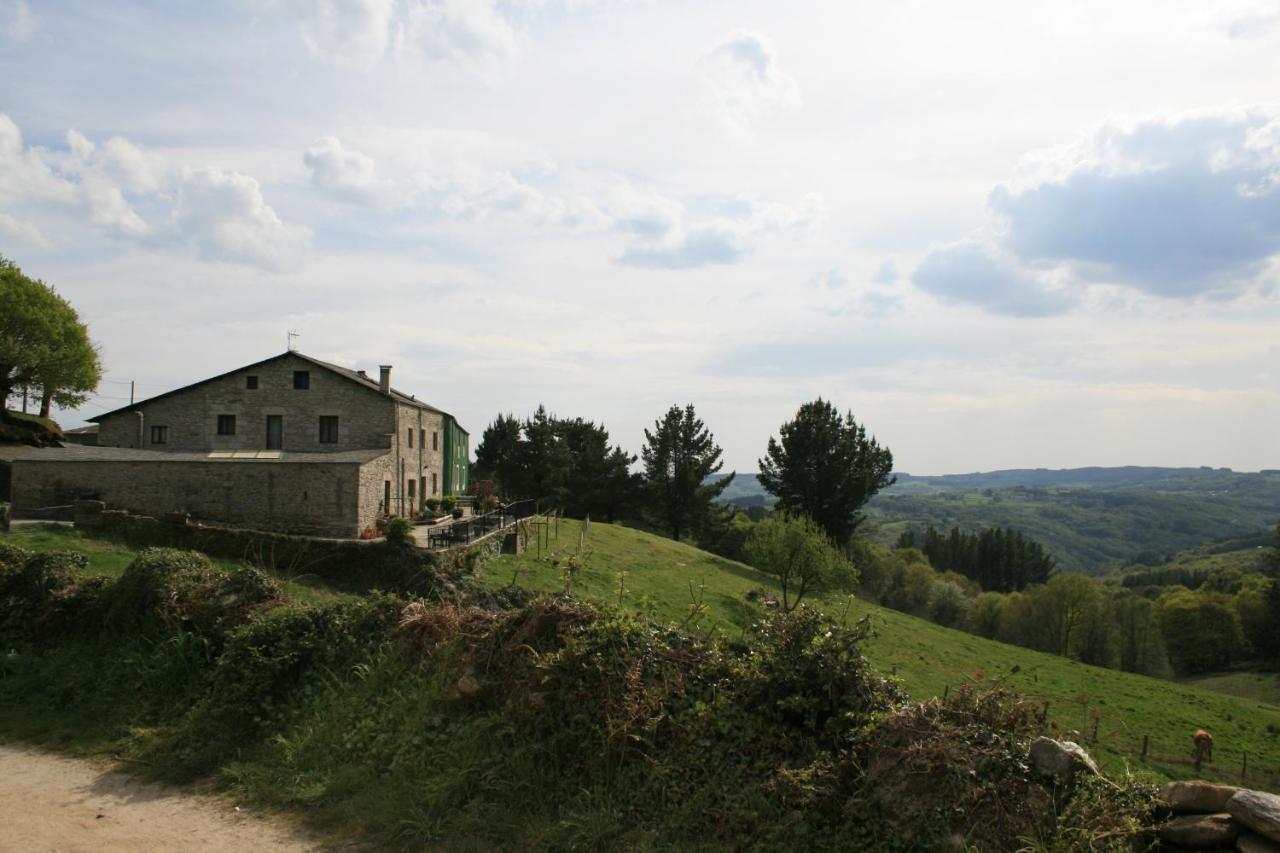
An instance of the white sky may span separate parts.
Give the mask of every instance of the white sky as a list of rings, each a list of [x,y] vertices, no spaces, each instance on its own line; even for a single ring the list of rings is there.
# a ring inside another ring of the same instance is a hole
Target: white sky
[[[397,386],[456,414],[475,437],[499,410],[526,415],[541,401],[558,414],[602,420],[621,444],[638,453],[644,429],[672,403],[693,402],[724,448],[727,467],[752,472],[769,436],[804,402],[821,394],[866,423],[909,473],[1128,464],[1280,467],[1280,2],[826,3],[388,0],[199,4],[0,1],[0,252],[55,286],[77,306],[103,351],[107,378],[92,404],[62,417],[66,426],[126,402],[131,378],[145,396],[281,352],[291,327],[303,352],[363,368],[392,362]]]

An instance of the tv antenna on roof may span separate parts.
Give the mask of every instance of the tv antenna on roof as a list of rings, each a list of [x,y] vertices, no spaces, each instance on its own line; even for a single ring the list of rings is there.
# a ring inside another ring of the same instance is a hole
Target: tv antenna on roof
[[[300,336],[299,333],[293,330],[289,330],[287,333],[287,350],[292,351],[295,349],[294,344],[294,339]]]

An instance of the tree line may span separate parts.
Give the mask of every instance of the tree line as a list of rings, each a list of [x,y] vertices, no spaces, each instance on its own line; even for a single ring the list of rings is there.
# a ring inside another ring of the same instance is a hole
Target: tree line
[[[945,534],[930,526],[920,536],[913,530],[904,531],[897,540],[896,548],[919,547],[934,567],[943,571],[955,571],[977,582],[985,591],[1014,592],[1033,584],[1046,582],[1055,569],[1055,559],[1046,552],[1041,544],[1012,529],[989,527],[976,533],[968,533],[957,527]]]

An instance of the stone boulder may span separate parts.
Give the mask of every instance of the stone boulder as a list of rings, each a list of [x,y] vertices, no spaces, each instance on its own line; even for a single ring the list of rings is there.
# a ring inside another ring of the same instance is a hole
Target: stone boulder
[[[1094,761],[1082,747],[1071,741],[1059,741],[1042,736],[1037,738],[1031,743],[1029,752],[1032,766],[1037,773],[1065,780],[1082,771],[1095,776],[1101,775],[1099,768]]]
[[[478,697],[483,691],[483,686],[472,672],[468,671],[459,678],[455,685],[456,694],[462,701],[470,701]]]
[[[1189,781],[1185,782],[1171,782],[1165,785],[1161,793],[1161,799],[1175,813],[1184,813],[1211,814],[1225,812],[1227,803],[1240,789],[1233,786],[1221,785],[1203,781]]]
[[[1240,790],[1228,801],[1227,811],[1241,823],[1255,832],[1273,841],[1280,841],[1280,796],[1251,790]]]
[[[1236,846],[1241,853],[1280,853],[1280,843],[1268,839],[1263,836],[1250,832],[1246,832],[1237,839]]]
[[[1243,831],[1243,826],[1228,813],[1205,815],[1186,815],[1174,818],[1160,827],[1158,833],[1162,841],[1168,844],[1192,848],[1206,848],[1229,847]]]

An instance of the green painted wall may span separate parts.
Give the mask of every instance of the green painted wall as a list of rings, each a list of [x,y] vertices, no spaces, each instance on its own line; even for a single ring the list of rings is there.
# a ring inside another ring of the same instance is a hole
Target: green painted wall
[[[469,435],[451,416],[445,415],[444,420],[444,441],[442,465],[443,469],[443,486],[442,493],[446,495],[464,495],[469,489]]]

